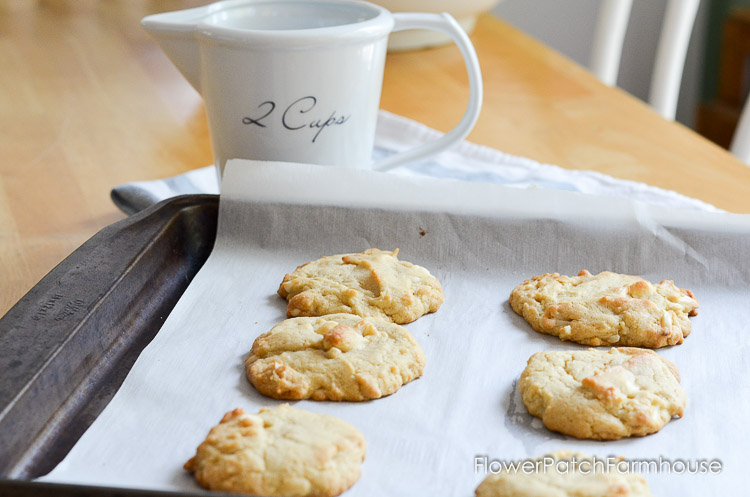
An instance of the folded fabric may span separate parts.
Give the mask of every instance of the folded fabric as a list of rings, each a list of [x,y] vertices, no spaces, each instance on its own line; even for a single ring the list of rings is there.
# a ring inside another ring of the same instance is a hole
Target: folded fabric
[[[406,164],[393,169],[391,173],[405,175],[419,175],[491,183],[520,188],[547,188],[572,191],[603,196],[620,197],[648,203],[680,208],[718,212],[723,211],[710,204],[681,194],[642,183],[614,178],[594,171],[571,170],[504,153],[494,149],[464,141],[442,152],[423,161]],[[131,182],[115,187],[111,193],[112,201],[125,213],[132,214],[162,200],[178,195],[204,193],[215,194],[219,192],[217,175],[214,166],[207,166],[176,176],[160,180]],[[408,149],[436,139],[440,136],[439,132],[412,120],[380,110],[373,156],[374,161],[399,151]]]

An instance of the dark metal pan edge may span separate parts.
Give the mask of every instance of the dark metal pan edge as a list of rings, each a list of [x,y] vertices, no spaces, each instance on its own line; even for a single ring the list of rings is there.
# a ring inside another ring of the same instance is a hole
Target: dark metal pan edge
[[[30,479],[46,474],[62,459],[115,394],[141,350],[150,342],[183,292],[210,254],[215,238],[218,213],[218,195],[192,195],[170,199],[103,229],[66,258],[26,294],[0,321],[0,477]],[[6,495],[10,488],[6,481],[0,481],[0,495]]]
[[[64,484],[15,480],[0,479],[0,497],[82,497],[86,496],[101,497],[205,497],[208,493],[204,491],[187,492],[166,491],[93,486]],[[238,495],[213,491],[209,494],[214,497]]]

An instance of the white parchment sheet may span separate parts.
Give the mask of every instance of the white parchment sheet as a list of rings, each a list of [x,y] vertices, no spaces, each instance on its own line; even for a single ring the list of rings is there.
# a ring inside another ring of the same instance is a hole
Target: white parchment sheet
[[[298,265],[325,255],[360,251],[370,247],[400,249],[399,258],[425,266],[443,283],[446,301],[439,311],[407,325],[424,349],[427,361],[424,376],[386,398],[361,403],[295,402],[296,407],[331,414],[350,422],[364,433],[369,448],[362,476],[346,496],[471,496],[486,473],[475,471],[475,456],[506,460],[540,456],[554,450],[569,449],[603,457],[614,454],[639,459],[721,460],[721,474],[645,474],[655,496],[741,495],[749,482],[746,457],[750,429],[745,419],[750,411],[749,351],[750,293],[750,218],[746,216],[670,210],[627,201],[551,190],[521,190],[491,185],[303,165],[235,162],[227,167],[220,209],[219,232],[215,249],[151,344],[144,350],[116,396],[66,458],[45,480],[159,489],[197,489],[196,483],[181,467],[224,413],[239,406],[249,412],[281,403],[258,394],[245,378],[243,362],[255,338],[285,318],[286,302],[275,293],[282,277]],[[531,276],[547,272],[577,273],[581,268],[639,274],[653,281],[672,278],[678,286],[692,289],[702,305],[684,344],[658,351],[679,366],[689,401],[683,417],[650,436],[613,442],[580,441],[548,431],[524,409],[516,385],[527,359],[537,351],[585,348],[534,332],[507,304],[511,289]]]

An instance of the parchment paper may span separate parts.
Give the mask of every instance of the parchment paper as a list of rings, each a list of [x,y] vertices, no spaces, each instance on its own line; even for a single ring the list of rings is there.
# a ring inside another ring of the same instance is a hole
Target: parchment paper
[[[220,208],[219,233],[215,249],[151,344],[143,352],[115,398],[64,460],[45,480],[159,489],[194,489],[198,487],[182,466],[225,412],[239,406],[250,412],[281,403],[258,394],[244,377],[243,362],[255,338],[285,318],[286,302],[275,294],[283,275],[300,264],[330,254],[360,251],[369,247],[400,248],[400,258],[427,267],[443,284],[446,300],[440,310],[407,326],[422,345],[428,362],[422,377],[388,397],[365,403],[297,402],[296,407],[336,415],[357,427],[365,434],[369,449],[361,478],[346,496],[470,496],[487,473],[475,471],[475,455],[506,460],[540,456],[554,450],[569,449],[601,457],[615,454],[637,459],[659,457],[689,461],[720,459],[724,470],[718,475],[646,474],[654,495],[740,495],[748,482],[745,457],[749,429],[745,418],[750,409],[747,325],[750,320],[750,219],[745,216],[671,210],[628,201],[550,190],[522,190],[490,185],[302,165],[235,161],[227,167]],[[651,436],[612,442],[580,441],[548,431],[524,409],[516,385],[528,357],[537,351],[585,348],[537,333],[509,308],[508,297],[512,288],[531,276],[547,272],[576,274],[581,268],[638,274],[653,281],[672,278],[678,286],[692,289],[702,305],[686,343],[658,351],[679,366],[688,399],[685,415]]]

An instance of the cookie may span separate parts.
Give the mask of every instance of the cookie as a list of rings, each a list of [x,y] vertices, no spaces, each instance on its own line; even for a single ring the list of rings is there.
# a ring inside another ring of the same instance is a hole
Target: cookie
[[[599,460],[569,451],[560,451],[539,458],[518,462],[526,466],[517,466],[515,470],[505,466],[495,473],[488,475],[477,488],[475,492],[476,497],[652,497],[647,483],[643,477],[635,473],[613,470],[609,471],[605,460]]]
[[[338,313],[355,314],[364,317],[374,316],[384,318],[398,324],[409,323],[427,313],[436,312],[444,300],[441,284],[425,268],[397,259],[398,249],[392,252],[371,248],[362,253],[327,256],[300,266],[294,272],[286,274],[277,293],[288,301],[287,317],[319,316]]]
[[[583,439],[614,440],[626,437],[647,435],[658,431],[675,416],[681,417],[686,403],[686,395],[680,384],[679,374],[675,365],[650,350],[624,347],[606,351],[594,349],[583,351],[553,351],[536,353],[529,360],[520,378],[519,389],[523,401],[530,414],[540,418],[548,429]]]
[[[336,496],[348,489],[359,479],[366,449],[364,437],[356,428],[337,418],[290,407],[285,404],[272,409],[261,409],[258,414],[251,415],[238,408],[226,414],[218,425],[213,427],[203,443],[197,448],[196,455],[185,464],[185,469],[193,473],[198,483],[203,487],[210,490],[268,496]]]
[[[669,279],[655,285],[636,276],[605,272],[594,275],[583,269],[576,277],[569,277],[556,273],[537,276],[516,287],[510,295],[510,304],[514,311],[523,317],[536,331],[590,346],[612,345],[656,348],[682,343],[691,331],[691,323],[688,317],[697,315],[699,304],[690,290],[677,288]]]
[[[278,399],[303,399],[345,401],[363,401],[382,397],[396,392],[401,386],[422,375],[425,359],[421,347],[406,328],[380,318],[364,318],[349,314],[334,314],[321,317],[304,317],[287,319],[255,340],[250,355],[245,361],[247,377],[260,393]]]

